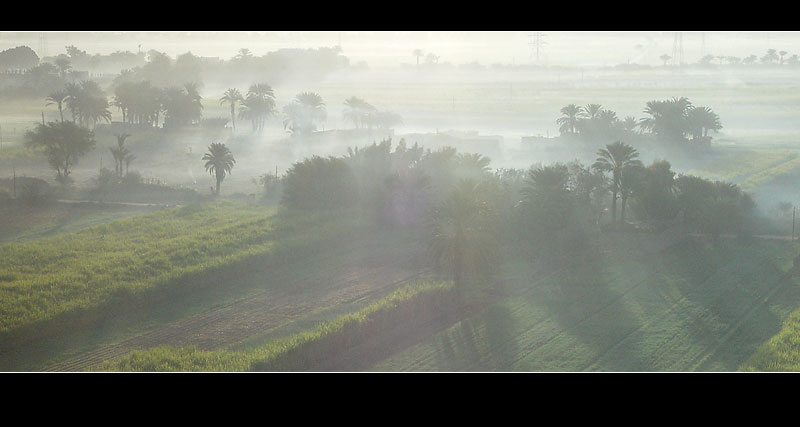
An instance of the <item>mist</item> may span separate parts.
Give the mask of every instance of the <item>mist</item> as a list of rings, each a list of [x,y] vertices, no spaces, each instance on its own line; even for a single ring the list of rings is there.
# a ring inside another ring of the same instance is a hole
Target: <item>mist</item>
[[[798,370],[785,350],[800,306],[795,218],[800,174],[800,97],[794,89],[800,84],[800,34],[788,32],[328,32],[0,32],[0,371],[504,371],[751,371]]]

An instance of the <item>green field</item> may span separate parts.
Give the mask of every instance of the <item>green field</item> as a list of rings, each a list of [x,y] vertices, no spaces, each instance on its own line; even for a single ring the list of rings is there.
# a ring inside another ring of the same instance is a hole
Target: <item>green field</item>
[[[190,288],[203,281],[202,277],[230,264],[244,263],[253,258],[283,251],[301,250],[328,236],[347,229],[339,226],[350,221],[346,215],[337,221],[322,221],[313,215],[279,213],[275,209],[227,203],[212,203],[173,209],[135,217],[93,227],[74,233],[23,243],[11,243],[0,246],[0,334],[14,335],[35,330],[37,326],[104,307],[112,303],[139,302],[154,290],[186,287]]]
[[[428,340],[373,366],[375,371],[734,371],[762,343],[779,331],[782,320],[800,303],[800,282],[788,278],[785,272],[790,251],[788,243],[761,241],[743,243],[724,239],[715,243],[696,241],[682,243],[662,253],[638,256],[642,248],[630,242],[606,246],[603,259],[597,266],[595,283],[589,286],[563,287],[561,275],[534,275],[531,281],[519,281],[508,285],[511,296],[487,309],[482,315],[462,321]]]

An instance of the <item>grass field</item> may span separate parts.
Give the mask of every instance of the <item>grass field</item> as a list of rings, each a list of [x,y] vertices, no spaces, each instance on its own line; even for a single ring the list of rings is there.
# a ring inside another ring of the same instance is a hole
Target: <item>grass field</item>
[[[744,243],[731,240],[712,243],[695,241],[683,243],[660,254],[636,257],[637,246],[623,243],[624,251],[610,251],[607,244],[603,262],[596,267],[597,281],[591,286],[562,289],[560,275],[544,276],[508,285],[512,295],[477,317],[465,320],[428,340],[373,366],[376,371],[734,371],[762,343],[779,331],[782,320],[800,303],[800,282],[786,278],[789,243],[759,241]]]
[[[144,206],[96,206],[92,204],[67,204],[57,203],[44,208],[38,208],[0,209],[0,214],[4,218],[0,223],[0,244],[12,242],[24,242],[76,231],[153,211],[160,208]]]
[[[12,336],[66,316],[101,308],[113,302],[136,301],[159,288],[191,287],[194,282],[202,282],[205,274],[225,266],[245,262],[253,257],[302,249],[327,236],[347,230],[341,226],[349,221],[345,215],[335,222],[323,221],[313,215],[279,214],[274,209],[226,203],[211,203],[180,208],[139,216],[85,229],[79,232],[23,243],[11,243],[0,246],[0,333]]]

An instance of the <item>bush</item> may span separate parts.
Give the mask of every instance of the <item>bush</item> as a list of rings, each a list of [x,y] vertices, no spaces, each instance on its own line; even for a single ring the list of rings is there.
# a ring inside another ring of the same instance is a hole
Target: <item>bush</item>
[[[291,208],[325,210],[352,206],[358,199],[358,189],[354,174],[343,159],[334,157],[326,158],[315,156],[310,159],[295,163],[289,170],[284,180],[284,191],[281,203]]]
[[[17,178],[18,198],[24,206],[33,207],[39,207],[44,206],[50,203],[55,199],[53,191],[45,181],[37,178]]]

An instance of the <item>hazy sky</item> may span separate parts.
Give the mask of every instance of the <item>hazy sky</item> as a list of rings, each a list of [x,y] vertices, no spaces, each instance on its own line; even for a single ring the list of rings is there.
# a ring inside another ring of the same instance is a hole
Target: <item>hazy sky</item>
[[[532,31],[507,32],[192,32],[161,32],[47,33],[43,44],[40,32],[0,33],[0,51],[25,43],[40,54],[53,55],[64,52],[64,46],[72,44],[91,53],[108,53],[119,50],[137,51],[140,44],[143,51],[154,49],[174,55],[190,51],[196,55],[231,58],[239,48],[247,47],[257,56],[281,48],[304,48],[341,45],[344,53],[354,63],[365,61],[372,67],[392,66],[414,62],[411,52],[417,48],[440,55],[440,62],[459,64],[477,61],[486,66],[495,63],[526,64],[535,62]],[[593,66],[614,65],[627,62],[654,65],[661,64],[660,55],[674,53],[675,32],[572,32],[542,31],[544,44],[540,48],[540,62],[548,65]],[[705,52],[717,55],[745,57],[750,54],[762,55],[769,48],[800,54],[800,32],[683,32],[682,39],[684,57],[687,62],[696,62],[701,55],[705,38]]]

